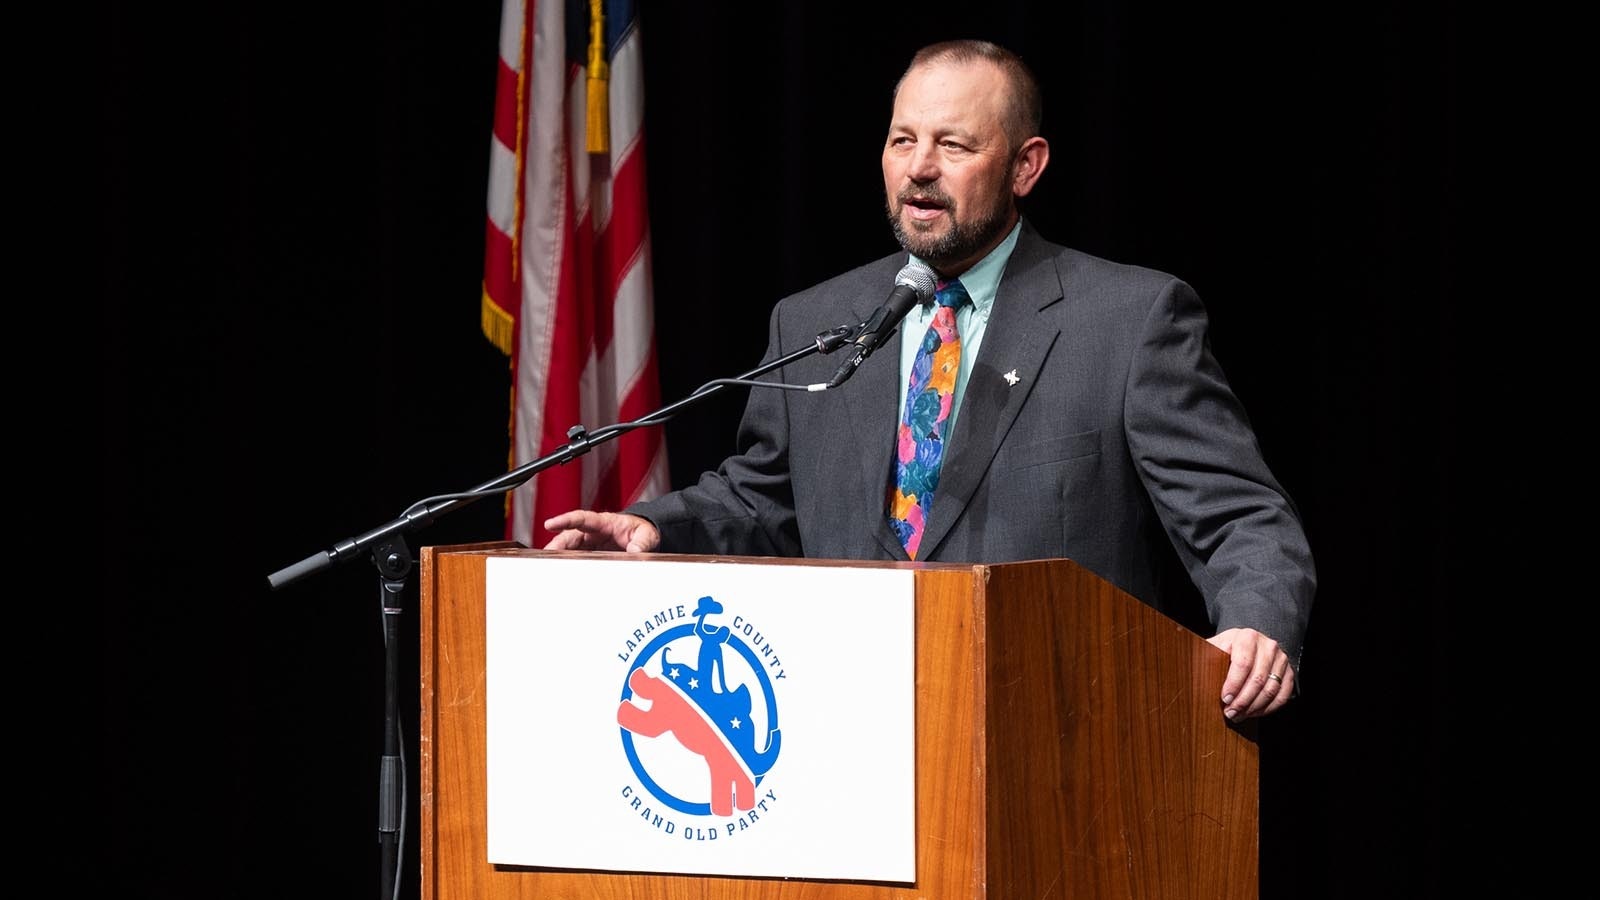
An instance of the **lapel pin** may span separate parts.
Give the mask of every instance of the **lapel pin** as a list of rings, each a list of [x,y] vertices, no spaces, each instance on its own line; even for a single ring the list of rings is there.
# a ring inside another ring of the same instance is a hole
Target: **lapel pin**
[[[1013,369],[1003,375],[1003,376],[1009,386],[1015,386],[1020,380],[1016,369]]]

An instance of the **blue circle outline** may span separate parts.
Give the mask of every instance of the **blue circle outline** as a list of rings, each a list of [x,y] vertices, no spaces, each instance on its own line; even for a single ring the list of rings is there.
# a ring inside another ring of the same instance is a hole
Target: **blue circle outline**
[[[650,793],[671,808],[688,815],[706,816],[711,814],[710,803],[690,803],[667,792],[651,778],[639,760],[633,740],[633,733],[619,726],[625,754],[635,774]],[[621,700],[626,703],[632,696],[632,690],[628,683],[633,671],[640,668],[668,644],[684,636],[696,634],[697,624],[691,623],[677,626],[661,633],[634,657],[639,663],[629,666],[624,677]],[[777,728],[777,710],[771,681],[753,650],[730,629],[729,643],[733,644],[755,673],[760,684],[769,717],[769,731]],[[765,774],[753,778],[753,785],[760,785]]]

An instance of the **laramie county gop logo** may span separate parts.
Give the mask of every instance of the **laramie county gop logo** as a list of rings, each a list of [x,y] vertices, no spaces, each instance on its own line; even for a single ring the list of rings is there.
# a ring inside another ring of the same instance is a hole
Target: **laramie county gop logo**
[[[777,793],[760,785],[778,757],[780,745],[779,718],[772,682],[786,678],[781,662],[767,636],[741,614],[727,620],[722,604],[709,596],[700,598],[689,623],[685,604],[662,610],[634,631],[619,657],[629,664],[617,713],[623,747],[639,785],[624,785],[622,795],[632,811],[662,833],[689,840],[724,840],[750,828],[777,803]]]

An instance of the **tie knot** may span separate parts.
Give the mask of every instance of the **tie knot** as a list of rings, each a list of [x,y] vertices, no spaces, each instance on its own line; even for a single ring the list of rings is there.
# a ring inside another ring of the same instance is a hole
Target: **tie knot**
[[[936,282],[935,299],[940,306],[957,308],[971,301],[966,289],[958,279],[952,279],[947,281],[941,280]]]

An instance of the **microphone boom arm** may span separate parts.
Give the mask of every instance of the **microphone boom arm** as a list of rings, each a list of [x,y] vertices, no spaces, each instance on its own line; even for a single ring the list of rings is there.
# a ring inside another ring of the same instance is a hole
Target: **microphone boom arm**
[[[595,447],[636,428],[664,423],[679,411],[724,389],[730,381],[747,381],[817,353],[827,354],[854,341],[867,328],[867,322],[859,326],[839,326],[818,334],[812,344],[757,367],[737,377],[711,382],[683,398],[631,422],[610,424],[590,433],[581,423],[567,430],[569,441],[565,446],[463,492],[428,498],[413,504],[399,517],[356,536],[339,542],[330,550],[317,552],[268,576],[269,587],[276,590],[382,545],[401,535],[423,528],[439,517],[485,497],[513,490],[546,469],[569,462],[588,453]]]

